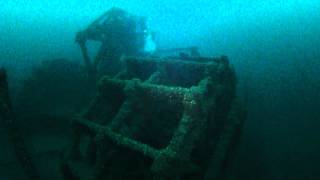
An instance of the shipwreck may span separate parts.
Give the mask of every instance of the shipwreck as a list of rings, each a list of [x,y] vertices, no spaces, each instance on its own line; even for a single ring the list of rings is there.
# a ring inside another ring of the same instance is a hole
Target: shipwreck
[[[236,91],[237,78],[227,56],[213,57],[202,57],[196,47],[168,49],[156,49],[155,36],[149,29],[146,23],[146,18],[132,15],[121,9],[112,8],[83,30],[78,32],[75,40],[81,49],[87,76],[88,85],[95,88],[87,88],[95,92],[95,96],[83,111],[75,114],[70,123],[72,133],[68,147],[63,149],[59,165],[60,173],[65,180],[100,180],[104,179],[175,180],[223,180],[227,178],[228,171],[234,159],[241,136],[243,124],[246,118],[246,110],[237,98]],[[31,179],[38,179],[38,173],[30,155],[24,146],[23,138],[11,122],[12,118],[5,73],[0,71],[0,95],[4,97],[0,102],[0,116],[7,126],[9,135],[13,140],[17,156]],[[88,41],[98,41],[101,45],[94,56],[90,55],[87,45]]]
[[[201,57],[196,48],[181,48],[157,51],[152,54],[141,53],[143,39],[147,31],[143,21],[135,24],[128,14],[118,9],[112,9],[97,20],[85,30],[77,34],[77,41],[81,48],[90,79],[95,79],[99,73],[98,66],[103,59],[107,59],[106,65],[113,68],[99,79],[97,85],[98,93],[86,110],[72,120],[73,136],[72,145],[68,152],[66,165],[76,174],[82,174],[83,179],[214,179],[224,179],[228,168],[234,156],[241,134],[242,126],[246,117],[244,108],[236,101],[236,75],[226,56],[214,58],[208,57]],[[139,24],[141,32],[134,31],[136,36],[124,35],[122,31],[111,29],[112,32],[104,31],[104,27],[112,23],[105,21],[111,21],[119,27],[136,28]],[[101,47],[93,62],[89,58],[85,43],[88,40],[101,41]],[[114,45],[113,37],[126,37],[126,43]],[[162,56],[158,54],[177,52],[177,56]],[[124,26],[124,21],[129,22],[130,26]],[[136,49],[127,49],[134,44]],[[85,174],[82,170],[84,165],[87,170]],[[116,49],[117,55],[110,48]]]

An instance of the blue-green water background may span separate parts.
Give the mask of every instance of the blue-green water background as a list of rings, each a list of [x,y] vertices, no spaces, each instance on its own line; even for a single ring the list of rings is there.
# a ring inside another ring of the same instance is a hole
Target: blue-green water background
[[[148,17],[150,28],[157,32],[157,41],[160,47],[177,47],[193,45],[198,45],[203,55],[214,56],[224,54],[229,56],[239,76],[239,96],[247,95],[248,99],[247,103],[249,112],[238,159],[234,168],[235,175],[240,179],[320,179],[320,81],[320,0],[314,0],[183,0],[87,0],[2,0],[0,4],[0,66],[4,65],[13,71],[16,76],[24,76],[33,65],[37,64],[42,60],[62,57],[81,62],[81,52],[74,42],[74,36],[77,31],[84,28],[93,20],[112,6],[121,7],[133,13]]]

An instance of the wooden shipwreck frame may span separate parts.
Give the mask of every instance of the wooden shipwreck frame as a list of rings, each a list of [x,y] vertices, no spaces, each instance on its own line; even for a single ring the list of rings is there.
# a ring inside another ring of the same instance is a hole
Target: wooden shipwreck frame
[[[225,178],[227,170],[233,158],[241,133],[242,126],[246,116],[245,111],[236,100],[236,76],[226,56],[216,58],[189,58],[184,60],[176,59],[127,57],[122,60],[124,70],[120,72],[114,77],[106,76],[101,79],[98,84],[98,93],[86,111],[72,120],[73,137],[71,146],[63,164],[66,171],[65,177],[71,179],[76,174],[85,179],[192,179],[221,180]]]

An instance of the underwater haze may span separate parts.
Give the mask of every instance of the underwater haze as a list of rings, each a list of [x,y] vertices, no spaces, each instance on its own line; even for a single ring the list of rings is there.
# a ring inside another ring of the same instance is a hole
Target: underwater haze
[[[320,0],[192,0],[43,0],[2,0],[0,4],[0,67],[8,68],[9,76],[14,79],[22,79],[29,74],[32,68],[44,60],[64,58],[82,63],[82,57],[80,49],[75,42],[75,35],[79,30],[83,30],[95,19],[112,7],[122,8],[131,13],[147,17],[149,28],[156,32],[157,48],[168,48],[198,46],[201,54],[205,56],[214,56],[227,55],[235,69],[238,77],[238,96],[244,100],[248,111],[248,118],[245,123],[242,139],[236,161],[232,169],[232,179],[273,180],[295,179],[299,180],[303,179],[314,180],[320,179],[320,75]],[[5,164],[0,162],[0,167]]]

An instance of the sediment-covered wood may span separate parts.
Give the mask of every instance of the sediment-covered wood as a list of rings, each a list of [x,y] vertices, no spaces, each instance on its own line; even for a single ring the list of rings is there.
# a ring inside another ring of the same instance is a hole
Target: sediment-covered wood
[[[94,133],[94,134],[98,134],[103,135],[107,137],[115,143],[115,144],[126,147],[132,150],[142,153],[142,154],[151,158],[155,158],[159,155],[160,151],[152,147],[129,138],[124,136],[121,134],[115,132],[108,127],[103,126],[99,125],[98,124],[88,120],[82,119],[74,119],[73,124],[79,128],[84,128]]]
[[[152,158],[152,163],[145,164],[143,170],[151,173],[154,179],[183,179],[191,175],[200,179],[215,177],[222,179],[220,175],[224,170],[224,166],[230,155],[231,144],[238,140],[234,138],[241,127],[237,123],[236,119],[244,119],[230,109],[235,97],[235,88],[236,80],[234,72],[230,66],[226,57],[201,59],[201,61],[193,60],[187,61],[171,59],[161,59],[129,57],[123,60],[126,65],[124,70],[114,77],[104,77],[99,81],[98,94],[85,115],[74,120],[74,128],[79,134],[86,133],[95,140],[97,147],[97,158],[99,163],[95,164],[96,174],[105,174],[97,177],[106,177],[106,169],[100,168],[104,166],[106,162],[114,157],[103,158],[107,152],[128,149],[128,156],[133,151],[145,156],[148,162]],[[153,130],[144,130],[149,127]],[[110,141],[118,146],[112,145]],[[107,172],[113,174],[112,170]]]

